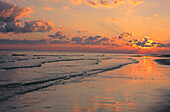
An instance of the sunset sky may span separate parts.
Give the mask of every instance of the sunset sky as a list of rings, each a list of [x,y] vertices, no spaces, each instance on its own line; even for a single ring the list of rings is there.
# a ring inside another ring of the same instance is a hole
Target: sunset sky
[[[0,0],[0,49],[10,49],[33,50],[45,50],[68,51],[78,51],[101,52],[111,52],[134,53],[153,53],[170,54],[170,10],[169,3],[170,5],[170,0]]]

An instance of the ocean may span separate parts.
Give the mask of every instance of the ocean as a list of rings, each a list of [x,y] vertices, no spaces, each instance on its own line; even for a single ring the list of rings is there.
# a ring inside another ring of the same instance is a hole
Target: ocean
[[[40,111],[55,112],[65,112],[74,111],[72,112],[81,111],[85,112],[87,111],[120,111],[124,110],[124,112],[136,111],[136,106],[132,104],[128,107],[131,107],[130,109],[122,106],[125,104],[116,104],[120,106],[117,110],[114,107],[114,110],[107,108],[103,110],[97,106],[91,110],[88,110],[88,106],[83,110],[79,109],[75,110],[71,107],[75,100],[71,97],[75,97],[71,90],[79,91],[82,96],[81,89],[81,85],[85,83],[89,83],[85,86],[92,88],[97,88],[101,84],[102,84],[101,88],[107,82],[106,77],[110,80],[111,78],[114,82],[109,85],[115,84],[115,81],[119,81],[130,80],[130,81],[134,80],[147,81],[145,80],[152,82],[159,79],[159,80],[164,81],[165,76],[162,76],[162,74],[168,77],[165,85],[169,84],[169,71],[168,73],[169,65],[162,65],[158,64],[154,66],[158,65],[164,68],[165,71],[161,71],[161,74],[147,77],[134,75],[134,73],[129,73],[127,76],[120,72],[116,72],[118,68],[120,70],[125,67],[130,65],[135,67],[139,62],[147,61],[144,63],[146,68],[138,70],[138,68],[134,69],[134,72],[137,73],[136,71],[142,71],[141,73],[145,73],[142,75],[149,75],[146,73],[150,73],[154,74],[151,67],[152,62],[148,62],[147,60],[148,59],[152,60],[161,58],[148,55],[138,54],[125,54],[103,53],[87,53],[67,52],[45,51],[14,51],[2,50],[0,53],[0,105],[1,103],[0,111],[5,112],[15,111],[18,112],[36,112]],[[83,89],[83,94],[93,94],[87,90],[89,89]],[[92,82],[101,82],[93,87],[90,87]],[[91,102],[87,102],[83,105],[95,105]],[[110,105],[115,105],[117,102],[106,102]],[[69,87],[65,91],[59,89]],[[160,57],[164,59],[169,59],[169,57]],[[71,84],[78,84],[72,88]],[[120,91],[120,95],[122,93],[127,91]],[[142,96],[148,93],[142,93],[141,91]],[[117,95],[112,92],[112,96]],[[75,90],[76,87],[80,87],[80,88]],[[112,72],[115,71],[115,73],[108,74]],[[33,107],[38,104],[40,106]],[[147,86],[150,87],[151,83]],[[102,89],[100,92],[94,94],[101,93]],[[54,98],[56,101],[51,100]],[[123,87],[119,88],[123,90]],[[56,104],[50,104],[56,102]],[[138,103],[143,103],[139,101]],[[69,98],[62,98],[67,97]],[[116,101],[120,102],[119,100]],[[156,62],[153,63],[156,64]]]

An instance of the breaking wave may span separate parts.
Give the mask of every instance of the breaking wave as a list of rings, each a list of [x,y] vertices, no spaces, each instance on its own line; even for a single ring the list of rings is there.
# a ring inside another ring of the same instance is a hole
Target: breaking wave
[[[55,85],[62,84],[70,83],[70,82],[82,79],[91,75],[93,75],[111,70],[117,69],[122,67],[123,66],[134,63],[138,63],[138,61],[131,58],[127,58],[123,57],[121,58],[116,55],[106,54],[92,54],[88,53],[71,55],[69,53],[59,54],[56,53],[52,54],[36,54],[32,53],[26,54],[20,54],[14,53],[16,54],[6,55],[1,55],[0,58],[0,75],[1,73],[0,89],[1,93],[0,94],[0,102],[6,101],[7,99],[15,97],[15,96],[35,91]]]

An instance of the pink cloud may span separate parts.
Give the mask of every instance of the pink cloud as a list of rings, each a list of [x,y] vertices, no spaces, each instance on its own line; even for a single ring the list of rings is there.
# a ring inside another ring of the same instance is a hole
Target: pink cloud
[[[26,21],[25,22],[20,20],[21,17],[27,17],[29,13],[33,12],[33,10],[31,8],[27,7],[21,7],[8,3],[1,1],[0,2],[0,32],[5,33],[11,32],[15,33],[19,33],[36,32],[43,32],[50,31],[54,30],[54,26],[51,21],[44,20],[40,20]]]
[[[49,7],[43,7],[43,9],[48,10],[53,10],[53,8]]]

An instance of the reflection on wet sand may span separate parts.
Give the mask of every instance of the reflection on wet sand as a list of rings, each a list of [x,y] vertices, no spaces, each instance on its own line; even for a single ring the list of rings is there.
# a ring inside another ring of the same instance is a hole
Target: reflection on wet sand
[[[156,80],[154,79],[160,80],[161,78],[161,73],[163,76],[163,73],[162,72],[157,69],[159,69],[157,64],[153,61],[151,60],[153,59],[147,58],[144,57],[141,61],[140,59],[140,64],[141,62],[140,66],[135,65],[130,67],[131,71],[129,75],[134,76],[134,77],[137,76],[139,78],[140,77],[145,80]]]
[[[127,96],[127,103],[121,103],[118,101],[116,101],[116,98],[107,96],[92,96],[90,97],[86,100],[82,102],[75,101],[74,104],[74,106],[72,108],[72,112],[86,112],[101,111],[114,111],[112,112],[122,111],[122,106],[126,106],[126,108],[130,108],[129,109],[135,106],[135,103],[132,103],[128,98]]]
[[[95,93],[94,91],[94,94],[81,99],[77,99],[74,103],[71,109],[72,111],[73,112],[90,112],[94,111],[113,112],[120,112],[118,111],[125,112],[142,112],[146,111],[149,112],[153,112],[150,109],[159,98],[158,99],[155,92],[154,94],[154,89],[158,88],[162,86],[167,86],[167,80],[169,80],[167,76],[166,75],[164,68],[163,68],[154,62],[151,58],[145,57],[141,59],[140,60],[140,64],[128,65],[128,67],[123,68],[101,74],[99,74],[100,77],[99,82],[94,85],[93,84],[94,88],[104,88],[102,92],[100,91],[102,93]],[[101,87],[99,83],[104,83]],[[122,75],[121,77],[119,76]]]

